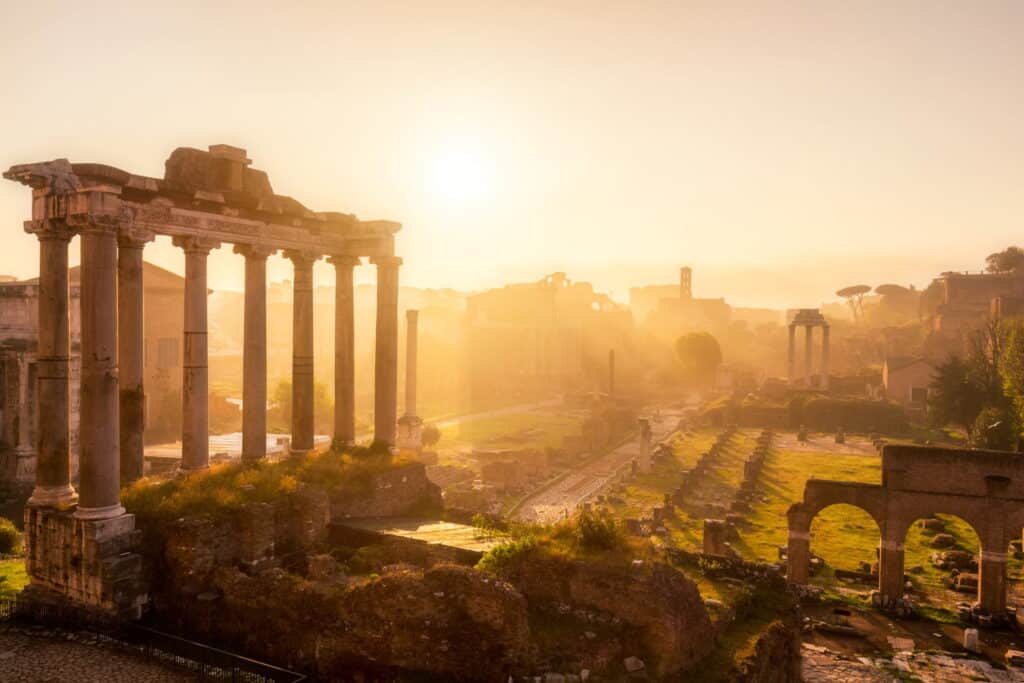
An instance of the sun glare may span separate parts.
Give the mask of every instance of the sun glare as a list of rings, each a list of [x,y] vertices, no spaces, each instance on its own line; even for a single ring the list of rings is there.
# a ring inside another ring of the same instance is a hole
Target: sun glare
[[[453,204],[471,204],[479,202],[491,196],[495,188],[495,171],[493,159],[481,145],[462,142],[447,145],[436,154],[428,165],[428,184],[432,192],[446,203]]]

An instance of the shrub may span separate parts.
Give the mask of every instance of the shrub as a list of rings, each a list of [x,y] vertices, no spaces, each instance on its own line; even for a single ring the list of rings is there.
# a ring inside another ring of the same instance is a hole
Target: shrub
[[[16,554],[21,552],[21,534],[12,522],[6,518],[0,517],[0,554]]]
[[[583,512],[575,519],[575,539],[579,547],[586,550],[608,550],[619,546],[624,536],[617,520],[606,512],[595,513],[591,512]]]
[[[899,405],[888,401],[877,401],[857,399],[815,398],[807,401],[803,408],[804,424],[811,428],[826,431],[833,431],[841,427],[849,431],[863,431],[900,432],[906,429],[906,421],[903,410]]]
[[[494,547],[482,556],[477,565],[477,569],[499,573],[535,549],[538,545],[538,539],[532,535],[526,535]]]

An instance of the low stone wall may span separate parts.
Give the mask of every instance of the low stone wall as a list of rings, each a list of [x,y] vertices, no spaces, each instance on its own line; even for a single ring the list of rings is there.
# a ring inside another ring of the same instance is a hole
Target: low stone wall
[[[370,481],[363,495],[348,497],[338,497],[331,501],[331,517],[335,519],[358,517],[385,517],[400,516],[420,507],[442,509],[442,499],[440,489],[427,478],[425,464],[414,462],[377,475]]]

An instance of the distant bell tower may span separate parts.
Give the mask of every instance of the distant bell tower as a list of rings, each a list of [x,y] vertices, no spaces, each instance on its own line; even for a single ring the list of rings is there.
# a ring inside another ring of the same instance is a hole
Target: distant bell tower
[[[683,300],[692,300],[692,271],[690,267],[685,266],[680,268],[680,298]]]

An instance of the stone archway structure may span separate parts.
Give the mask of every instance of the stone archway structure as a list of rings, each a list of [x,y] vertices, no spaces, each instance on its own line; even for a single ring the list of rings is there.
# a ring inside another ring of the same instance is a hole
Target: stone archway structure
[[[390,221],[362,221],[352,214],[311,211],[294,199],[273,193],[267,173],[251,168],[245,149],[215,144],[206,151],[178,147],[166,161],[164,178],[143,177],[107,165],[57,160],[11,167],[3,176],[32,188],[32,217],[23,227],[40,240],[37,378],[39,416],[35,486],[26,511],[27,568],[33,588],[107,610],[136,615],[146,596],[140,582],[140,557],[131,553],[135,521],[119,503],[120,483],[141,476],[144,419],[142,285],[142,250],[157,235],[168,235],[185,254],[182,470],[193,471],[208,468],[207,256],[211,250],[229,242],[245,260],[243,387],[243,461],[256,461],[266,456],[266,258],[280,251],[294,264],[292,452],[299,455],[313,449],[313,263],[326,256],[335,267],[337,294],[335,349],[335,439],[354,442],[353,270],[365,256],[378,268],[375,371],[375,439],[394,447],[396,432],[399,258],[394,255],[394,237],[401,225]],[[81,236],[81,288],[80,477],[76,491],[69,472],[69,317],[68,246],[75,235]]]
[[[822,509],[835,504],[849,504],[865,510],[876,522],[881,532],[879,551],[879,591],[885,600],[897,600],[904,594],[904,540],[911,524],[918,519],[944,513],[958,516],[973,527],[980,539],[978,606],[982,614],[999,615],[1006,611],[1006,565],[1010,540],[1019,537],[1024,523],[1024,456],[1007,452],[951,449],[887,444],[882,451],[882,484],[878,485],[813,479],[806,482],[803,500],[788,510],[789,529],[787,571],[789,580],[796,583],[807,583],[811,522]]]

